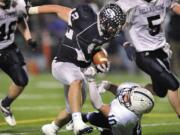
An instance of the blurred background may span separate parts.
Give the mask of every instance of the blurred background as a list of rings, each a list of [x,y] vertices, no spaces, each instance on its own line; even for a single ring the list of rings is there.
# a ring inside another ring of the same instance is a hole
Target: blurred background
[[[61,43],[64,34],[66,29],[66,24],[61,20],[54,14],[42,14],[40,15],[35,15],[31,16],[29,20],[29,24],[33,37],[38,43],[38,50],[33,52],[31,49],[24,45],[24,41],[18,31],[17,34],[16,41],[22,51],[24,55],[26,60],[29,73],[33,74],[37,74],[44,72],[50,72],[51,65],[51,61],[56,53],[57,48]],[[124,50],[121,46],[124,40],[124,35],[122,34],[112,41],[107,48],[111,61],[111,72],[126,72],[134,74],[139,74],[141,73],[137,68],[134,62],[129,61]],[[164,26],[166,29],[166,34],[168,42],[171,44],[171,48],[173,51],[172,63],[172,68],[175,74],[179,75],[180,73],[180,21],[180,17],[174,14],[169,11],[169,13],[166,19]],[[70,7],[74,7],[78,5],[78,4],[87,3],[93,8],[96,13],[105,3],[110,2],[110,0],[32,0],[32,5],[34,6],[46,4],[58,4]]]

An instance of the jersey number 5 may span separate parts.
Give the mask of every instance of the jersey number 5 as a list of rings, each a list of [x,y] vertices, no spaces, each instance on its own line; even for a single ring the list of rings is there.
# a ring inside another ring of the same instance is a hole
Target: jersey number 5
[[[6,23],[5,23],[0,26],[0,42],[5,40],[9,40],[12,33],[14,33],[15,29],[16,21],[11,22],[8,26]]]
[[[160,15],[155,15],[157,16],[152,16],[147,18],[149,26],[149,31],[150,35],[154,36],[158,34],[159,33],[161,28],[161,24]]]

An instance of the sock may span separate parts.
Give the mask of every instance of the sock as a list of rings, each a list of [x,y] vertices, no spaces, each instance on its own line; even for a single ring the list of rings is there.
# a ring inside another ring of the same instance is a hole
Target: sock
[[[57,131],[59,130],[59,128],[55,123],[54,121],[51,123],[53,128]]]
[[[93,125],[103,128],[110,128],[109,125],[108,120],[102,113],[98,112],[91,112],[93,113],[88,113],[87,118],[90,124],[91,123]]]
[[[2,101],[1,103],[3,107],[9,107],[14,100],[14,98],[9,98],[11,97],[6,96]]]
[[[180,119],[180,115],[178,115],[179,120]]]
[[[77,122],[81,122],[82,120],[82,116],[80,112],[74,112],[76,113],[72,113],[72,117],[73,123],[77,121]]]

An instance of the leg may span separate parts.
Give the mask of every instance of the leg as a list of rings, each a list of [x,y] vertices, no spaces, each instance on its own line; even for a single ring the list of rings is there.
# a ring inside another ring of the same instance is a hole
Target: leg
[[[71,114],[69,113],[65,110],[61,111],[54,121],[52,123],[43,125],[41,129],[43,133],[43,134],[48,135],[56,135],[59,129],[63,127],[66,123],[70,121],[71,117]]]
[[[75,65],[71,63],[63,62],[59,62],[53,61],[52,66],[52,73],[54,77],[55,78],[59,81],[63,83],[65,86],[66,107],[66,108],[69,113],[71,113],[74,127],[74,133],[77,134],[81,134],[88,133],[92,131],[92,127],[91,127],[87,125],[82,121],[81,110],[85,96],[83,96],[84,92],[83,86],[84,82],[84,76],[80,68]]]
[[[175,76],[173,75],[169,69],[169,64],[167,60],[167,59],[153,58],[149,56],[145,56],[141,54],[139,54],[138,56],[137,54],[136,62],[138,66],[138,67],[151,76],[152,84],[153,85],[146,85],[146,88],[150,90],[151,91],[153,90],[157,96],[162,97],[166,96],[167,93],[168,95],[169,101],[177,114],[178,116],[180,112],[180,98],[177,90],[179,86],[179,83]]]
[[[13,115],[11,111],[10,110],[10,106],[16,98],[20,95],[24,88],[28,83],[28,78],[23,57],[20,52],[14,51],[16,50],[12,50],[8,52],[7,51],[8,56],[6,56],[6,61],[3,63],[1,63],[1,69],[7,74],[8,74],[13,81],[13,82],[9,88],[7,96],[2,100],[1,99],[1,103],[0,108],[3,113],[4,116],[6,121],[9,125],[14,126],[16,123]]]
[[[178,116],[179,118],[180,114],[180,97],[178,91],[179,90],[174,91],[170,90],[168,90],[168,98],[171,105]]]

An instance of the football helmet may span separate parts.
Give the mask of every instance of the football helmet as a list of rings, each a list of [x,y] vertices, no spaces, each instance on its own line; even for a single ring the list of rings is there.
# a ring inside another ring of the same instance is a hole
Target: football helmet
[[[125,23],[126,19],[126,15],[124,14],[122,10],[118,5],[114,3],[109,3],[111,4],[108,4],[102,8],[98,14],[98,22],[100,29],[100,30],[103,34],[103,37],[109,39],[117,35],[122,28],[122,27]]]
[[[133,111],[137,114],[149,113],[152,109],[154,106],[154,99],[152,94],[146,89],[141,87],[137,87],[133,89],[130,93],[130,104],[129,109]]]

